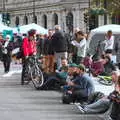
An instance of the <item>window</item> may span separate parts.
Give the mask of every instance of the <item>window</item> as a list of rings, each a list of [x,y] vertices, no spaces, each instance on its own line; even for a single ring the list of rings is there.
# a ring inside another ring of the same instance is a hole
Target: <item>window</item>
[[[18,26],[19,24],[19,17],[17,16],[16,18],[15,25]]]
[[[42,19],[43,27],[46,28],[47,28],[47,16],[45,15],[44,14]]]
[[[26,16],[24,16],[24,24],[27,25],[28,23],[28,17]]]

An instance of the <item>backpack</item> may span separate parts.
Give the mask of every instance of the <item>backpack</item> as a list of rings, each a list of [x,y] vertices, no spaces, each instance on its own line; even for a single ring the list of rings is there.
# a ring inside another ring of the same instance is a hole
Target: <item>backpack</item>
[[[62,103],[65,104],[69,104],[73,101],[71,95],[69,93],[65,92],[64,94],[63,92],[62,99]]]

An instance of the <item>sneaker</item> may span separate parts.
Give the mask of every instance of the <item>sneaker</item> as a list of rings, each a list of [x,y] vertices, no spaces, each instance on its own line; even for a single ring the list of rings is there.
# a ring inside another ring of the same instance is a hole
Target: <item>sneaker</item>
[[[85,113],[84,109],[79,105],[80,106],[77,106],[81,113]]]

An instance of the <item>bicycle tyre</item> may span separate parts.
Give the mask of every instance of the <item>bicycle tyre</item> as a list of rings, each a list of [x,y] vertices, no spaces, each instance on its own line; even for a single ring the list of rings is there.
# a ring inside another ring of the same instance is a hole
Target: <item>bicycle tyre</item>
[[[31,79],[33,84],[36,89],[38,89],[43,85],[44,79],[43,74],[41,70],[38,65],[36,65],[32,67],[31,72]]]
[[[109,86],[113,85],[113,84],[112,80],[105,80],[101,78],[99,78],[98,82],[103,85]]]

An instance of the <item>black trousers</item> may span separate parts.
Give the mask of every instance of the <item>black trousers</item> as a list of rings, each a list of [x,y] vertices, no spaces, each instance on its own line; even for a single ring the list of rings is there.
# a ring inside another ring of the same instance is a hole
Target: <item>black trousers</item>
[[[21,81],[21,85],[24,85],[24,78],[26,67],[28,63],[28,59],[22,58],[22,68]]]
[[[114,102],[113,102],[111,114],[110,117],[111,115],[112,120],[120,120],[120,103]]]
[[[75,101],[79,102],[77,101],[81,102],[86,101],[88,100],[88,96],[86,95],[86,91],[82,89],[81,90],[77,90],[73,91],[72,95],[71,95],[73,102],[77,102]]]
[[[4,71],[5,73],[9,72],[10,68],[11,60],[11,56],[8,54],[3,54],[3,59]]]

